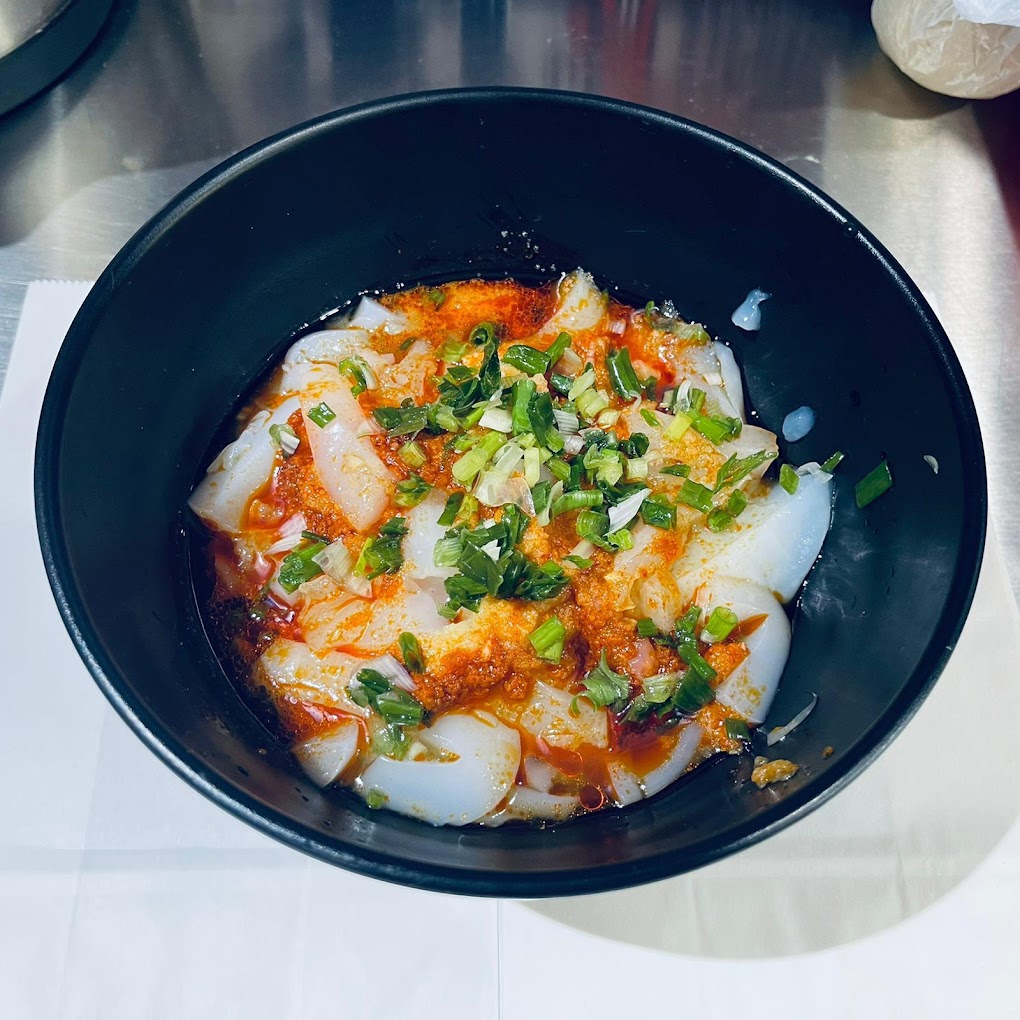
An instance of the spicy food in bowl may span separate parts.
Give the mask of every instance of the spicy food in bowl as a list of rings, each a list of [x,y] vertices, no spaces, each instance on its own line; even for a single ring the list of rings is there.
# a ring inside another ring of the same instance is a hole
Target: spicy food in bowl
[[[217,645],[242,685],[261,699],[300,766],[318,785],[344,784],[368,802],[437,824],[555,821],[652,796],[715,754],[741,752],[769,709],[789,653],[791,630],[786,610],[818,554],[830,523],[831,474],[815,463],[783,470],[782,485],[763,478],[777,454],[776,435],[747,421],[740,374],[731,350],[667,304],[636,309],[611,299],[581,270],[542,287],[475,279],[363,298],[354,310],[299,338],[241,413],[242,432],[213,462],[188,502],[213,533],[206,553],[214,585],[207,610]]]

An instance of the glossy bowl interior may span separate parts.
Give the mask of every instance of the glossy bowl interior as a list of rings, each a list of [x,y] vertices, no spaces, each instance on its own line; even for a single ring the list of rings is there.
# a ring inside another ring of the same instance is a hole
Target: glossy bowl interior
[[[948,340],[918,292],[880,245],[846,213],[781,166],[705,128],[653,111],[592,97],[516,90],[485,90],[402,97],[325,117],[254,147],[205,176],[142,229],[106,270],[73,323],[46,393],[37,449],[37,507],[45,561],[64,620],[99,686],[148,746],[200,791],[244,820],[301,850],[353,870],[418,886],[465,893],[538,896],[609,889],[679,873],[750,844],[804,814],[852,778],[892,739],[936,680],[970,605],[984,541],[985,485],[980,437],[969,393]],[[802,769],[790,783],[762,791],[749,784],[747,759],[721,758],[650,801],[548,828],[438,829],[383,811],[374,813],[343,791],[322,792],[305,780],[243,705],[210,650],[192,588],[184,500],[208,460],[211,439],[296,330],[365,291],[477,275],[546,280],[580,265],[630,298],[674,299],[681,312],[732,343],[761,422],[777,432],[786,412],[805,403],[817,410],[817,426],[789,455],[796,464],[842,450],[831,534],[797,609],[792,653],[769,723],[786,721],[817,691],[818,709],[781,747]],[[884,457],[892,464],[895,488],[863,512],[854,505],[853,484]],[[754,285],[771,292],[760,333],[749,336],[730,324],[730,313]],[[936,476],[922,455],[938,457]]]

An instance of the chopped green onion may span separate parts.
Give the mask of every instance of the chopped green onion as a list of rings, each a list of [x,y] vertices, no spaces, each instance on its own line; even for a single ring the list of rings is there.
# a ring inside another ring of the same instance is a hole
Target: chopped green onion
[[[308,418],[315,423],[318,427],[323,428],[337,417],[335,413],[326,402],[321,402],[307,412]]]
[[[549,384],[552,389],[562,396],[566,396],[569,392],[574,380],[568,376],[557,373],[552,373],[549,378]]]
[[[580,570],[587,570],[592,566],[594,561],[590,558],[580,556],[575,554],[571,554],[564,557],[564,562],[568,563]]]
[[[893,483],[891,472],[887,461],[883,460],[878,466],[856,484],[855,489],[855,498],[858,507],[862,509],[889,490]]]
[[[393,686],[390,680],[374,669],[366,668],[358,671],[354,680],[348,686],[348,692],[353,700],[362,707],[370,707],[392,726],[419,725],[424,721],[425,713],[424,706],[408,692]]]
[[[381,790],[377,788],[372,788],[365,792],[365,802],[367,807],[372,810],[378,810],[384,807],[388,803],[389,797]]]
[[[547,481],[539,481],[532,489],[532,497],[535,508],[536,516],[543,514],[549,506],[550,500],[551,484]]]
[[[735,490],[730,496],[726,504],[726,511],[734,518],[738,516],[746,507],[748,503],[747,497],[741,490]]]
[[[323,535],[307,530],[302,530],[300,534],[302,538],[314,542],[329,543],[329,538]]]
[[[574,401],[582,394],[595,386],[596,380],[596,373],[592,367],[588,367],[582,374],[575,379],[570,388],[567,395],[569,400]]]
[[[270,425],[269,432],[272,441],[282,452],[286,459],[294,454],[300,445],[300,440],[296,432],[286,423]]]
[[[664,432],[664,437],[674,442],[679,441],[690,428],[692,424],[692,418],[688,415],[682,412],[678,412],[666,428]]]
[[[779,480],[780,484],[785,491],[791,495],[795,494],[799,486],[800,479],[796,471],[791,465],[785,463],[780,467]]]
[[[394,503],[399,506],[409,508],[417,506],[426,498],[432,487],[417,474],[411,474],[409,478],[397,483]]]
[[[674,694],[672,702],[674,707],[680,711],[689,714],[693,714],[713,700],[714,694],[710,684],[692,669],[687,672],[681,679]]]
[[[643,501],[640,508],[640,514],[646,524],[664,530],[670,530],[675,527],[676,519],[676,510],[661,496],[653,495]]]
[[[718,445],[729,439],[738,437],[742,429],[742,422],[737,418],[721,417],[717,418],[698,414],[692,419],[691,426],[698,432],[710,440],[713,444]]]
[[[429,407],[412,407],[381,407],[373,410],[373,415],[378,423],[392,436],[398,436],[420,432],[428,425]]]
[[[706,521],[708,528],[713,532],[718,533],[727,530],[733,522],[733,517],[728,511],[721,509],[716,509],[707,514]]]
[[[529,635],[529,641],[533,647],[538,658],[558,664],[561,660],[566,634],[566,629],[560,620],[555,616],[551,616]]]
[[[440,567],[453,567],[457,565],[464,547],[464,541],[460,534],[452,533],[437,541],[433,550],[433,564]]]
[[[451,471],[454,478],[463,485],[468,485],[486,465],[490,459],[506,442],[506,438],[501,433],[489,432],[479,443],[466,453],[453,464]]]
[[[608,533],[605,540],[613,549],[623,551],[633,548],[634,541],[632,532],[626,528],[622,528],[618,530]]]
[[[550,511],[550,520],[564,513],[589,507],[600,506],[603,502],[603,494],[595,490],[568,491],[557,498],[552,504]]]
[[[531,422],[529,414],[529,409],[536,392],[536,384],[530,379],[518,379],[511,386],[511,417],[512,431],[514,435],[529,434],[531,429]]]
[[[413,468],[420,468],[425,465],[427,458],[424,450],[418,442],[410,441],[401,446],[398,451],[398,454],[404,463]]]
[[[709,616],[702,634],[702,640],[711,643],[724,641],[738,624],[738,618],[732,610],[722,605],[714,608]]]
[[[624,467],[624,474],[627,481],[634,481],[647,478],[649,470],[649,461],[645,458],[631,458],[626,461]]]
[[[730,717],[725,720],[724,726],[727,737],[732,740],[738,740],[746,743],[750,742],[751,738],[750,730],[747,724],[744,720]]]
[[[624,458],[618,450],[604,449],[597,446],[589,446],[579,464],[586,470],[592,473],[596,479],[609,485],[615,485],[624,475]]]
[[[659,633],[659,629],[651,619],[646,617],[638,620],[636,626],[638,636],[642,638],[648,638]]]
[[[571,345],[572,339],[569,333],[561,331],[547,349],[545,353],[547,357],[549,367],[553,367]]]
[[[414,634],[405,631],[398,636],[398,643],[404,663],[409,671],[417,673],[423,673],[426,667],[422,650],[419,642]]]
[[[641,416],[647,424],[656,428],[661,428],[661,423],[660,421],[653,411],[647,408],[642,408],[640,412]]]
[[[676,498],[678,502],[688,505],[703,513],[709,513],[713,510],[712,490],[701,484],[686,478],[681,486]]]
[[[387,724],[373,729],[371,741],[371,750],[376,755],[400,760],[404,759],[411,744],[411,740],[402,727],[398,725]],[[383,804],[389,799],[385,798]]]
[[[536,393],[528,408],[528,413],[531,429],[540,445],[544,446],[556,453],[561,451],[564,446],[563,439],[556,428],[554,411],[551,398],[548,393]]]
[[[624,674],[617,673],[608,667],[605,650],[600,653],[599,663],[582,680],[585,690],[581,697],[586,697],[598,709],[622,702],[629,696],[630,688],[629,678]]]
[[[426,410],[426,424],[431,429],[456,433],[461,427],[468,428],[473,423],[465,419],[463,423],[458,419],[452,408],[440,402],[428,406]]]
[[[440,526],[447,527],[452,527],[456,519],[458,513],[464,501],[465,495],[463,492],[455,492],[448,496],[443,512],[437,522]]]
[[[314,557],[327,548],[328,543],[324,541],[315,541],[301,549],[290,552],[283,560],[277,579],[281,587],[289,593],[294,592],[302,584],[324,573],[320,565],[314,561]]]
[[[622,398],[630,400],[641,395],[642,387],[631,362],[630,353],[625,347],[619,350],[610,350],[606,357],[606,367],[613,387]]]
[[[587,389],[576,398],[576,407],[579,414],[588,420],[593,420],[603,411],[609,407],[610,400],[601,390]]]
[[[762,450],[742,458],[734,454],[719,468],[716,478],[715,491],[720,491],[723,487],[736,485],[752,472],[766,462],[775,458],[777,454],[773,451]]]
[[[620,411],[613,409],[608,409],[599,413],[596,422],[599,426],[607,428],[614,426],[618,421],[620,417]]]
[[[826,460],[821,466],[822,470],[830,474],[834,472],[837,467],[844,458],[844,454],[837,451]]]
[[[407,531],[407,522],[403,517],[395,516],[381,527],[376,537],[369,539],[364,545],[355,567],[354,572],[371,580],[385,573],[397,573],[403,564],[402,540]]]
[[[570,479],[570,466],[564,461],[558,458],[553,458],[548,461],[546,465],[551,474],[558,480],[565,482]]]
[[[660,474],[685,478],[689,476],[691,468],[688,464],[674,464],[668,465],[660,469]]]
[[[437,310],[445,303],[446,295],[443,291],[437,288],[429,289],[427,296],[429,300]]]
[[[449,364],[454,364],[459,363],[466,353],[468,349],[468,345],[451,336],[446,339],[437,352],[437,359],[442,362]]]
[[[378,388],[378,380],[365,361],[361,357],[353,356],[340,361],[338,367],[340,372],[353,380],[354,384],[351,388],[352,395],[356,397],[370,388]]]
[[[534,486],[539,483],[540,477],[541,459],[540,450],[536,447],[532,447],[524,450],[524,476],[529,488]]]
[[[644,456],[647,452],[650,445],[650,441],[647,435],[640,432],[635,432],[628,439],[624,440],[619,443],[619,448],[627,457],[634,458],[639,458]]]
[[[549,366],[549,359],[547,354],[527,345],[511,345],[503,354],[503,362],[528,375],[535,375],[544,374]]]
[[[479,324],[470,332],[469,337],[470,343],[478,345],[488,344],[492,343],[495,337],[495,330],[493,324],[489,322],[484,322]]]

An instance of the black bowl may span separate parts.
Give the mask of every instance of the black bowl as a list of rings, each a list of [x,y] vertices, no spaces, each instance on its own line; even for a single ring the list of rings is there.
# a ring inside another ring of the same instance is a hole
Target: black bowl
[[[954,645],[972,598],[983,547],[986,491],[981,442],[971,397],[949,342],[921,295],[879,243],[842,210],[786,169],[731,139],[672,116],[614,101],[571,94],[491,89],[406,96],[327,116],[253,147],[202,178],[145,226],[106,269],[76,318],[57,359],[42,411],[36,461],[38,523],[49,577],[67,628],[103,693],[149,747],[198,790],[257,829],[326,861],[382,878],[445,891],[529,897],[611,889],[680,873],[752,844],[807,813],[851,780],[889,743],[933,685]],[[790,409],[807,403],[818,411],[818,425],[789,455],[796,464],[842,450],[832,531],[797,609],[792,653],[770,722],[787,720],[817,691],[818,709],[781,747],[803,769],[788,784],[759,791],[747,782],[748,760],[722,757],[650,801],[547,828],[439,829],[384,811],[374,813],[344,791],[321,792],[305,780],[244,705],[210,651],[191,584],[184,502],[228,414],[300,327],[367,290],[477,275],[547,278],[580,265],[629,297],[674,299],[682,313],[733,341],[753,407],[774,431]],[[895,488],[862,512],[854,504],[853,483],[885,456],[893,466]],[[760,334],[750,337],[730,325],[729,314],[753,285],[772,292]],[[938,457],[937,477],[922,455]]]

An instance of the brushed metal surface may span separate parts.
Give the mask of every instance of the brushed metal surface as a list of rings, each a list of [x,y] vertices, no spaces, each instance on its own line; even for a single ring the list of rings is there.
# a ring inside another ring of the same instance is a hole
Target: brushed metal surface
[[[118,0],[111,22],[92,51],[61,84],[0,120],[0,372],[5,370],[26,284],[35,278],[94,278],[126,239],[171,196],[215,162],[275,131],[338,107],[405,91],[462,85],[514,84],[590,91],[657,106],[731,134],[774,156],[834,196],[882,240],[930,298],[965,366],[985,428],[993,519],[1004,547],[1014,592],[1020,591],[1020,517],[1012,512],[1013,479],[1020,473],[1020,446],[1013,438],[1020,396],[1020,93],[983,103],[967,103],[930,94],[900,75],[877,48],[864,0],[747,0],[680,4],[642,0],[559,2],[552,0],[304,0],[299,4],[229,0]],[[530,139],[536,158],[555,158],[569,174],[569,154],[556,152],[556,139]]]

